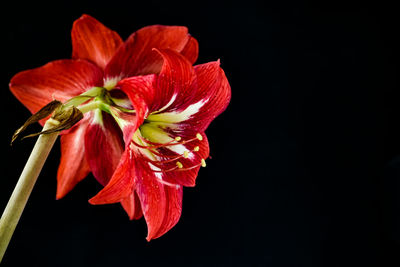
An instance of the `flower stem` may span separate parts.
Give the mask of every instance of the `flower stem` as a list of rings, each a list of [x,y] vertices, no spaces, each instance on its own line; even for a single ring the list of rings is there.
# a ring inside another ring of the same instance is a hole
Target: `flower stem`
[[[40,135],[23,170],[16,186],[12,194],[0,220],[0,264],[14,231],[23,211],[38,176],[47,158],[49,153],[57,138],[58,132]],[[50,119],[44,124],[43,131],[53,127],[59,122],[52,119]]]

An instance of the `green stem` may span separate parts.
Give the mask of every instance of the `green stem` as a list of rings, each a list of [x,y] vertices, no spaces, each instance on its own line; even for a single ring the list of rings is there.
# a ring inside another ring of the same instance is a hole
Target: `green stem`
[[[14,231],[23,211],[38,176],[47,158],[49,153],[57,138],[59,132],[41,135],[40,135],[23,170],[16,186],[12,194],[0,220],[0,264]],[[43,131],[54,127],[58,122],[50,118],[44,126]]]
[[[80,111],[84,114],[95,109],[96,109],[100,108],[101,104],[101,102],[97,101],[93,100],[95,101],[92,101],[87,104],[77,107]]]

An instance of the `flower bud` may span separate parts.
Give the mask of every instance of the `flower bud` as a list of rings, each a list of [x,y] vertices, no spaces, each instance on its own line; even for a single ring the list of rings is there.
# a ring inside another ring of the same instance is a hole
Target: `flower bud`
[[[19,137],[21,133],[25,131],[28,126],[41,120],[47,117],[54,112],[53,116],[49,119],[56,121],[58,123],[54,123],[54,127],[47,130],[25,136],[21,138],[21,140],[29,137],[33,137],[42,134],[47,134],[62,131],[70,128],[83,118],[83,113],[77,108],[73,106],[69,106],[67,107],[63,106],[61,102],[57,100],[53,100],[41,109],[36,113],[31,116],[19,129],[17,129],[12,137],[11,144]]]

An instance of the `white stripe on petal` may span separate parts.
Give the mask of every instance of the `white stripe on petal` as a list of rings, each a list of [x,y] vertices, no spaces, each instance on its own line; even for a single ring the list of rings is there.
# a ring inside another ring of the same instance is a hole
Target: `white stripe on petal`
[[[170,150],[180,155],[183,155],[185,151],[188,151],[188,157],[189,159],[193,159],[194,158],[194,154],[190,151],[187,149],[185,145],[176,145],[172,146],[166,147]]]
[[[177,187],[175,188],[178,189],[180,188],[180,185],[175,184],[167,182],[163,180],[163,173],[159,171],[161,171],[162,170],[151,163],[149,163],[149,167],[154,171],[154,174],[159,182],[165,185],[173,187]]]
[[[189,119],[194,115],[199,112],[199,111],[204,105],[204,104],[208,102],[209,98],[208,99],[204,99],[200,101],[190,105],[185,109],[182,111],[178,111],[161,113],[150,115],[148,116],[147,120],[150,121],[154,121],[172,123],[177,123],[188,120]]]
[[[169,102],[163,107],[156,112],[161,112],[166,109],[170,106],[172,105],[172,104],[175,100],[177,96],[177,94],[174,94]]]
[[[150,169],[154,171],[154,175],[158,178],[157,179],[163,180],[163,172],[162,174],[161,169],[149,162],[148,164],[150,168]]]

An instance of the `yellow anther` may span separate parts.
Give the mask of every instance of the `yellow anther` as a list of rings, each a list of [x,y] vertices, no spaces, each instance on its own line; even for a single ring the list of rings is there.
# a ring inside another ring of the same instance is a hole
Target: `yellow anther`
[[[181,141],[181,137],[175,137],[175,141]]]
[[[203,140],[203,136],[199,133],[197,133],[196,136],[197,139],[201,141]]]
[[[201,165],[202,167],[206,167],[206,163],[204,159],[201,159]]]
[[[179,169],[183,168],[183,164],[181,162],[177,161],[176,164]]]
[[[197,152],[197,150],[198,152],[200,148],[199,147],[199,146],[195,146],[193,149],[193,151]]]
[[[188,158],[189,157],[189,153],[186,149],[183,154],[184,156],[184,158]]]

